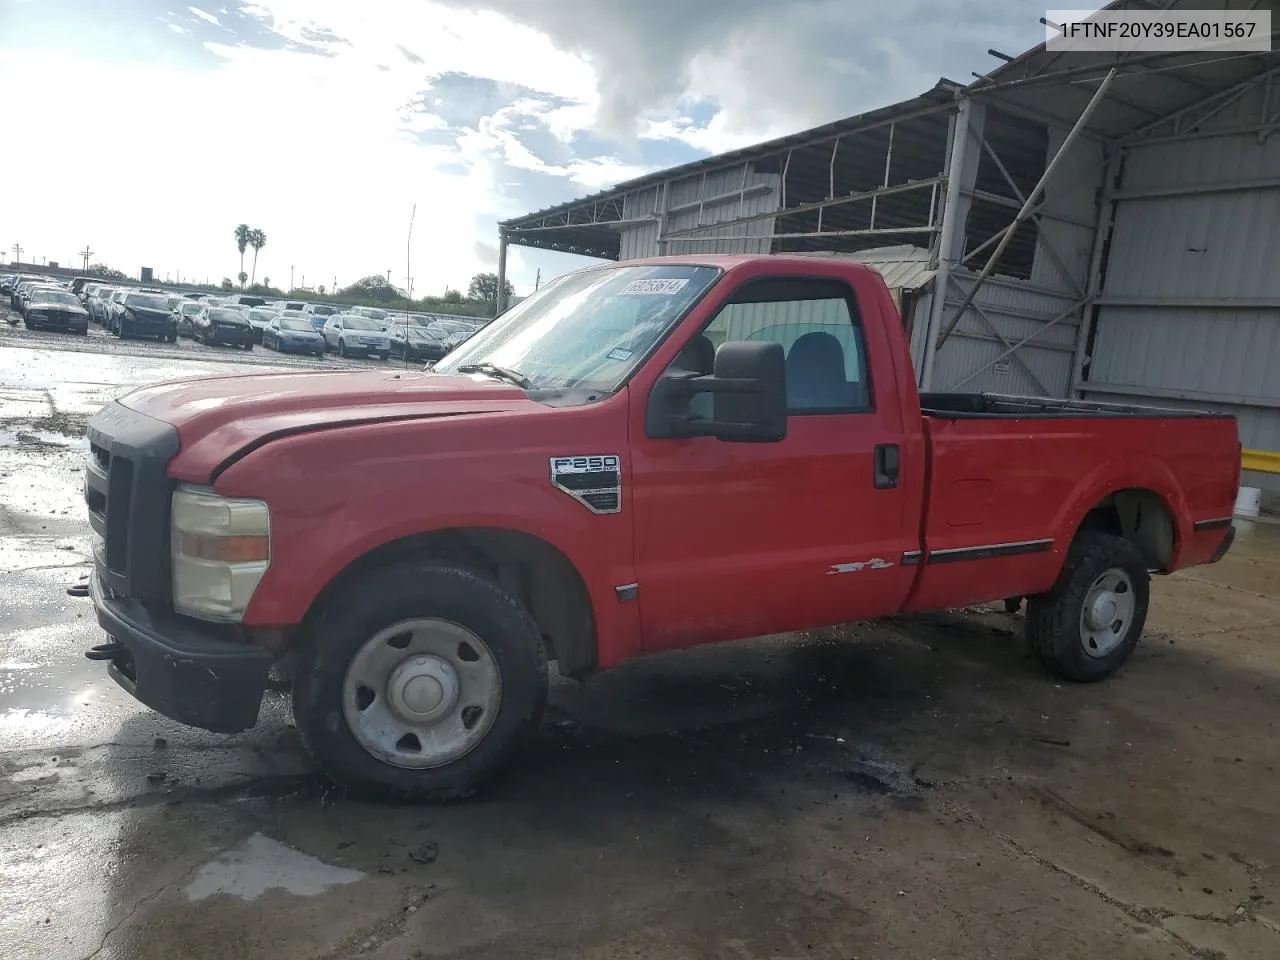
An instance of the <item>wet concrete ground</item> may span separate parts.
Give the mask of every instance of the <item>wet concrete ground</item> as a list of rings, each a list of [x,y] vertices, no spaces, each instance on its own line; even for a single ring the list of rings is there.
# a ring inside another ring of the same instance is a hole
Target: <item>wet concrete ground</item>
[[[88,532],[79,491],[82,419],[101,402],[132,384],[220,369],[205,353],[132,344],[101,354],[73,352],[20,333],[0,339],[0,662],[0,940],[6,960],[130,960],[585,957],[868,958],[1270,958],[1280,955],[1280,650],[1280,538],[1265,524],[1246,529],[1224,563],[1156,581],[1149,632],[1130,665],[1111,682],[1087,687],[1056,683],[1024,651],[1021,619],[989,610],[898,619],[819,634],[724,645],[644,660],[580,684],[558,683],[545,733],[513,772],[473,802],[430,808],[358,802],[333,793],[303,761],[284,699],[273,697],[257,730],[227,738],[181,728],[143,710],[80,653],[101,640],[88,603],[64,593],[87,570]]]

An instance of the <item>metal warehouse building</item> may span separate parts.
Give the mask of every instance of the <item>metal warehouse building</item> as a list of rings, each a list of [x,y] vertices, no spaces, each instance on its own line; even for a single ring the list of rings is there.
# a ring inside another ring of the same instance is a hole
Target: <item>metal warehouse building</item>
[[[1060,54],[1037,47],[966,86],[944,81],[917,98],[783,138],[642,177],[592,196],[502,223],[500,265],[510,243],[612,259],[691,253],[792,252],[856,257],[880,269],[903,310],[921,388],[981,391],[1218,409],[1237,415],[1248,467],[1280,467],[1280,444],[1280,53]],[[1280,495],[1280,474],[1246,472],[1244,481]],[[1108,9],[1152,9],[1141,1],[1112,3]],[[1241,9],[1275,4],[1229,0]]]

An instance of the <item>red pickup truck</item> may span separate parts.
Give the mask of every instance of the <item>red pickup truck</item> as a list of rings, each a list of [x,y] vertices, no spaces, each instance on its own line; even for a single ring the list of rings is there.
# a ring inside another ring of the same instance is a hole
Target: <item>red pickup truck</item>
[[[1027,639],[1048,668],[1068,680],[1099,681],[1129,658],[1145,626],[1150,574],[1217,561],[1230,546],[1241,451],[1232,418],[1189,412],[986,395],[918,395],[901,319],[878,273],[838,258],[710,256],[629,261],[562,276],[484,328],[429,371],[335,371],[222,376],[141,387],[91,418],[85,492],[96,544],[91,597],[110,641],[90,650],[137,699],[179,722],[226,733],[254,726],[273,663],[292,664],[294,718],[308,750],[333,779],[432,799],[472,792],[539,721],[551,658],[565,675],[581,676],[650,652],[915,611],[1027,597]]]

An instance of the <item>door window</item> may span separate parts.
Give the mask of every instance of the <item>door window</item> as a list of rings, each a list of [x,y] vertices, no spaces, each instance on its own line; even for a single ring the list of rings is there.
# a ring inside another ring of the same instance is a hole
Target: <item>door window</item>
[[[842,282],[827,280],[766,279],[747,283],[685,347],[669,369],[670,374],[711,374],[715,349],[727,341],[767,341],[781,344],[786,358],[788,413],[794,415],[865,412],[873,408],[862,328],[857,316],[854,292]]]

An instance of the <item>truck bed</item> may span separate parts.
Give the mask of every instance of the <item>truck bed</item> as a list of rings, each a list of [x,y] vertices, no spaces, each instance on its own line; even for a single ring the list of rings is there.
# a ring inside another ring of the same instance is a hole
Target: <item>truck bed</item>
[[[926,394],[921,397],[928,463],[928,480],[923,519],[923,570],[910,602],[910,609],[941,609],[1010,596],[1035,595],[1050,588],[1062,568],[1066,551],[1085,515],[1121,491],[1150,491],[1149,516],[1133,522],[1172,524],[1173,553],[1151,566],[1167,570],[1205,561],[1221,541],[1223,524],[1231,518],[1239,456],[1237,433],[1232,418],[1193,411],[983,394]]]
[[[1217,414],[1194,410],[1076,400],[1067,400],[982,393],[976,394],[948,393],[922,393],[919,398],[924,416],[940,419],[990,419],[1037,418],[1050,419],[1073,418],[1180,418],[1213,417]]]

